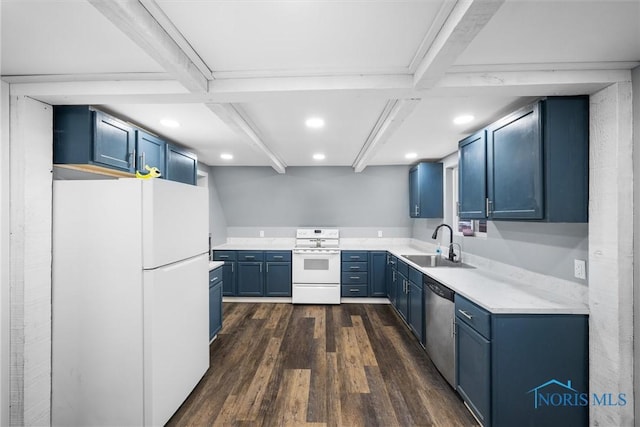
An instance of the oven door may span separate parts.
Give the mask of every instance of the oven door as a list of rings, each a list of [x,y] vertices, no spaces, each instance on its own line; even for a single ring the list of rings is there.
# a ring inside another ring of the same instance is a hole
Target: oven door
[[[340,250],[320,253],[306,252],[296,252],[294,249],[292,267],[293,284],[340,284]]]

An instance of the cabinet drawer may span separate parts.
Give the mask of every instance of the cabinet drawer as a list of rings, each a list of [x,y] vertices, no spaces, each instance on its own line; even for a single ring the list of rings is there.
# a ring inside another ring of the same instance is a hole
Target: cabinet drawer
[[[214,250],[214,260],[221,261],[235,261],[237,256],[236,251],[222,250]]]
[[[365,285],[343,285],[341,288],[341,297],[368,297],[368,287],[365,283]]]
[[[290,262],[291,260],[291,252],[289,251],[266,251],[265,254],[266,261],[271,262]]]
[[[368,282],[368,272],[342,272],[342,284],[362,284],[366,285]]]
[[[490,322],[491,314],[487,311],[472,302],[457,294],[455,296],[455,303],[456,321],[461,321],[467,324],[487,339],[491,338]]]
[[[237,253],[237,257],[238,261],[250,261],[248,262],[257,261],[264,261],[264,252],[260,251],[238,251]]]
[[[409,267],[409,280],[415,284],[418,285],[422,286],[422,272],[419,271],[412,267]]]
[[[350,272],[365,271],[365,273],[368,269],[368,263],[366,262],[343,262],[342,265],[342,271],[345,272]]]
[[[365,263],[368,259],[368,255],[366,251],[342,251],[341,253],[342,261],[365,261]]]
[[[209,286],[211,287],[216,285],[220,282],[222,281],[223,274],[223,270],[221,266],[215,269],[210,271],[209,272]]]

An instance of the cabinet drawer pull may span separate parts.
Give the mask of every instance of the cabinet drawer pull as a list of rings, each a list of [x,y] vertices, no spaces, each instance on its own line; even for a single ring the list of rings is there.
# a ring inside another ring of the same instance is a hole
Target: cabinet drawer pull
[[[353,292],[359,292],[359,289],[351,289],[348,291]]]
[[[350,269],[354,270],[358,270],[361,268],[358,266],[350,266]]]
[[[255,259],[255,256],[245,256],[245,259]]]
[[[282,256],[273,256],[274,259],[281,259],[284,257]]]
[[[217,278],[219,277],[213,277],[215,278],[210,279],[210,282],[214,282],[219,279]]]
[[[358,280],[361,278],[358,276],[350,276],[350,279],[353,280]]]
[[[350,256],[350,259],[355,259],[359,260],[360,258],[360,256]]]
[[[222,259],[230,258],[229,257],[229,255],[219,255],[218,257]]]
[[[466,312],[466,311],[459,309],[458,308],[458,312],[468,319],[471,320],[472,320],[473,316]]]

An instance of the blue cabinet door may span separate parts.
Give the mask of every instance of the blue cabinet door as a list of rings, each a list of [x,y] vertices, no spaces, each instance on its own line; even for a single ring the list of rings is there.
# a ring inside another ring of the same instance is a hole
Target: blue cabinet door
[[[265,283],[265,296],[291,296],[292,280],[291,262],[266,262]]]
[[[382,251],[371,251],[369,254],[369,259],[368,266],[369,270],[368,274],[369,288],[369,296],[374,297],[383,297],[387,295],[386,278],[386,267],[387,261],[386,252]]]
[[[95,162],[128,172],[134,172],[135,164],[135,141],[134,128],[131,126],[106,114],[99,111],[95,111],[95,133],[93,157],[93,161]]]
[[[263,262],[259,261],[257,262],[237,262],[237,296],[264,296],[263,283]]]
[[[420,200],[419,193],[420,189],[419,180],[419,172],[417,167],[412,167],[409,172],[409,192],[410,214],[410,218],[416,218],[420,217]]]
[[[166,179],[193,185],[196,185],[197,173],[197,157],[193,154],[172,145],[168,144],[166,146]]]
[[[144,174],[148,172],[144,166],[155,167],[161,171],[161,177],[165,178],[165,159],[166,143],[159,138],[141,130],[136,130],[136,170]]]
[[[405,276],[398,272],[396,276],[396,308],[399,313],[402,317],[408,324],[408,291],[409,281]]]
[[[389,253],[387,253],[386,264],[386,282],[387,296],[392,304],[394,304],[395,286],[394,280],[395,276],[394,269],[395,264],[394,257]]]
[[[209,294],[209,322],[210,340],[212,340],[222,327],[223,308],[222,305],[222,282],[219,282],[217,285],[210,287]]]
[[[493,124],[487,129],[487,167],[488,173],[487,180],[490,217],[494,219],[542,219],[544,214],[543,183],[543,152],[539,102],[517,111]]]
[[[223,296],[236,296],[236,261],[226,261],[222,268],[223,268]]]
[[[423,317],[423,287],[422,282],[416,283],[410,280],[408,288],[409,291],[408,296],[408,323],[411,329],[420,342],[424,344],[423,333],[423,326],[424,322]]]
[[[482,130],[466,138],[459,142],[458,179],[459,202],[458,211],[460,219],[483,219],[487,218],[486,205],[486,131]]]
[[[443,167],[442,163],[423,162],[409,169],[409,181],[410,217],[415,218],[443,218]]]
[[[491,365],[490,342],[463,322],[456,320],[456,368],[457,390],[484,426],[491,426],[490,411],[491,396],[490,391]]]

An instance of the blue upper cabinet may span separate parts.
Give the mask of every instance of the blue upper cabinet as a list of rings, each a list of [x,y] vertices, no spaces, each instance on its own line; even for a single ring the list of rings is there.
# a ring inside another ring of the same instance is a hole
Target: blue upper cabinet
[[[461,219],[528,220],[554,222],[588,222],[588,145],[589,117],[588,96],[550,97],[525,107],[492,124],[484,130],[459,142],[459,211]],[[486,131],[486,149],[484,133]]]
[[[165,168],[166,172],[165,178],[169,180],[176,181],[188,184],[195,185],[197,177],[197,158],[194,154],[175,146],[168,144],[166,146],[166,164]]]
[[[487,214],[486,209],[486,131],[482,130],[470,136],[459,142],[458,158],[459,176],[458,184],[459,188],[459,199],[458,212],[460,219],[485,219]]]
[[[135,131],[134,127],[109,115],[86,106],[54,106],[54,164],[92,172],[99,172],[119,176],[131,176],[135,170]]]
[[[136,132],[136,151],[137,155],[136,162],[136,170],[144,174],[148,172],[144,166],[155,167],[161,171],[161,177],[165,178],[165,156],[166,144],[163,140],[144,131],[138,129]]]
[[[443,218],[443,167],[442,163],[434,163],[424,162],[418,164],[410,169],[409,174],[409,191],[410,213],[411,218]]]
[[[540,104],[536,103],[520,110],[490,126],[487,131],[488,137],[487,163],[488,205],[492,219],[542,219],[544,213],[543,184],[543,149],[540,116]]]

